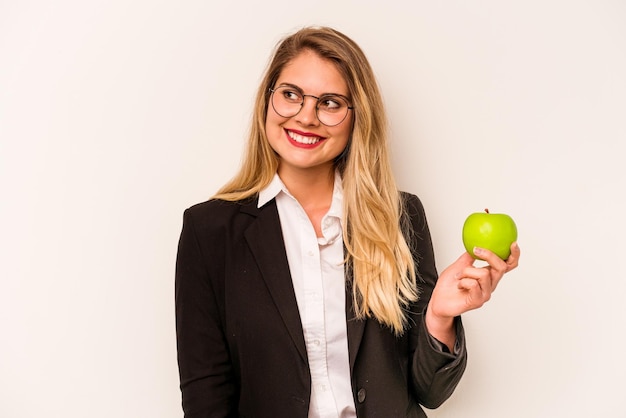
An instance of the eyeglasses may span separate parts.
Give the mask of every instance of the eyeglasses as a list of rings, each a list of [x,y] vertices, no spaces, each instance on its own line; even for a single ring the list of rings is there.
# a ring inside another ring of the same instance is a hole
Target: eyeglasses
[[[342,95],[334,94],[325,94],[320,97],[304,94],[298,87],[285,85],[272,89],[268,89],[271,93],[271,104],[276,113],[282,117],[287,118],[293,117],[299,113],[303,106],[305,97],[310,97],[316,99],[316,115],[319,121],[323,124],[330,127],[338,125],[343,122],[349,111],[354,108],[349,105],[348,99]]]

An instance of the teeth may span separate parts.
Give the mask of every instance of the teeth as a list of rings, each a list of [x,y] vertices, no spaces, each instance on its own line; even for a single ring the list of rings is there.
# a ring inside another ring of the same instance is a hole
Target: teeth
[[[306,144],[312,144],[316,143],[320,141],[320,137],[306,137],[295,133],[290,131],[288,131],[288,135],[295,141],[299,143]]]

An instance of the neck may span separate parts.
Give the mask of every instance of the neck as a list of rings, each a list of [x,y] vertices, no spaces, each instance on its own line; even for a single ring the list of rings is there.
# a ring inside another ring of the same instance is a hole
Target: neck
[[[329,209],[331,203],[334,184],[334,167],[321,167],[317,170],[296,170],[279,167],[278,173],[282,181],[290,192],[305,209],[312,208],[318,209],[323,208]]]

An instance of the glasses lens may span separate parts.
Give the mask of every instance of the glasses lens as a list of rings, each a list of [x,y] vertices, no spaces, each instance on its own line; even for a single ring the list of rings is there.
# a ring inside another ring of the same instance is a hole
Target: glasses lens
[[[346,117],[348,110],[348,104],[345,99],[340,96],[330,95],[325,95],[320,97],[317,103],[317,115],[320,122],[328,126],[335,126],[342,122]]]
[[[317,117],[322,124],[329,126],[334,126],[340,124],[346,117],[349,110],[349,105],[344,97],[336,95],[324,95],[317,100],[316,107]],[[292,117],[299,113],[302,108],[305,95],[299,90],[289,86],[281,86],[273,90],[271,101],[273,107],[277,114],[283,117],[288,118]]]
[[[303,101],[303,94],[297,90],[287,86],[283,86],[274,90],[272,96],[272,105],[275,111],[281,116],[287,118],[295,116],[301,109]]]

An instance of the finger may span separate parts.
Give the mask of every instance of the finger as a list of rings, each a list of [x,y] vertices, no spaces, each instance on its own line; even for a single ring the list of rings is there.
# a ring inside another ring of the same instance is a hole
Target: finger
[[[491,293],[484,290],[481,286],[479,281],[475,279],[469,278],[460,279],[457,285],[460,290],[467,292],[467,296],[466,301],[467,309],[473,309],[481,307],[484,303],[490,299]]]
[[[472,266],[475,260],[469,253],[465,252],[453,263],[458,267],[463,268],[468,266]]]
[[[475,255],[484,261],[488,263],[490,267],[496,271],[500,276],[504,274],[507,270],[507,263],[503,260],[497,255],[491,251],[483,248],[475,247],[473,251]]]
[[[490,267],[486,267],[482,268],[470,267],[472,268],[465,268],[461,276],[464,280],[465,278],[475,280],[480,288],[484,298],[489,299],[491,294],[497,285],[497,281],[494,281],[493,274]]]
[[[517,242],[513,242],[511,246],[511,253],[509,257],[507,258],[506,262],[507,268],[507,272],[512,270],[519,266],[519,259],[521,252],[521,251]]]
[[[504,274],[495,270],[490,266],[489,265],[482,267],[470,267],[465,269],[458,277],[474,279],[478,281],[480,286],[485,292],[490,294],[494,292],[498,285],[503,275]]]

